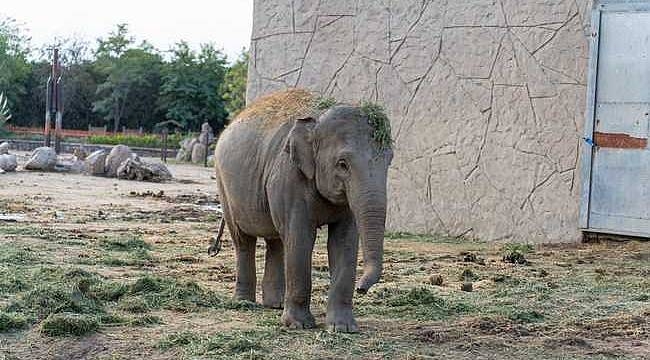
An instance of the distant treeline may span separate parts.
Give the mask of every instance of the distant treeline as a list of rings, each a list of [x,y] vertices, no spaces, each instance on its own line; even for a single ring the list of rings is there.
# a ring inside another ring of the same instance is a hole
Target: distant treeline
[[[229,65],[226,56],[212,45],[205,44],[197,52],[182,41],[169,51],[161,52],[146,41],[136,43],[126,24],[117,25],[116,29],[93,44],[78,38],[59,39],[42,49],[33,49],[22,28],[11,19],[0,19],[0,92],[7,95],[13,116],[11,123],[17,126],[42,126],[45,112],[46,81],[49,76],[52,49],[58,46],[63,67],[64,117],[64,129],[86,129],[90,126],[107,126],[109,130],[126,128],[152,131],[156,123],[166,120],[174,120],[184,125],[186,131],[196,131],[207,120],[216,131],[222,129],[227,119],[235,114],[244,106],[248,56],[245,50],[236,61]]]

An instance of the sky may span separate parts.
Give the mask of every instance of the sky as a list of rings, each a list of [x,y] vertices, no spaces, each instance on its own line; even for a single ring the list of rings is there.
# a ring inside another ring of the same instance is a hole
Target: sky
[[[119,23],[128,23],[130,32],[139,42],[145,39],[161,50],[167,50],[181,39],[187,41],[194,48],[198,48],[200,43],[213,43],[218,48],[223,49],[232,62],[241,52],[242,48],[249,47],[252,26],[253,0],[101,0],[2,0],[0,15],[13,18],[26,29],[28,34],[32,39],[31,46],[38,48],[49,43],[56,37],[64,38],[76,35],[88,40],[94,45],[97,38],[106,36]]]

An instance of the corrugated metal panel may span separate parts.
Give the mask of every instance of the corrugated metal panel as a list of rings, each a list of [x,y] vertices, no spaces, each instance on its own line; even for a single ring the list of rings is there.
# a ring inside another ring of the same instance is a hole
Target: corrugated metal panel
[[[583,186],[588,186],[588,203],[583,195],[583,213],[589,230],[626,234],[632,233],[650,236],[650,150],[647,145],[650,134],[650,6],[646,3],[600,4],[594,17],[598,22],[594,27],[594,50],[591,55],[597,57],[591,63],[595,68],[589,81],[594,98],[589,102],[593,108],[588,110],[587,127],[592,134],[587,134],[587,143],[594,146],[584,155],[590,168]]]

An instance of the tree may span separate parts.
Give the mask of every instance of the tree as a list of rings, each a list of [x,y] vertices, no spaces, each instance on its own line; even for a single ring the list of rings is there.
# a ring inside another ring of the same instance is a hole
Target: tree
[[[228,70],[225,76],[222,91],[226,110],[232,120],[246,105],[246,94],[249,54],[245,48],[239,57]]]
[[[4,94],[5,93],[0,93],[0,132],[4,126],[6,122],[10,120],[12,116],[8,107],[7,100],[7,99]]]
[[[4,92],[7,99],[8,106],[13,109],[17,109],[21,108],[20,100],[26,93],[25,83],[31,72],[31,66],[27,59],[29,52],[29,39],[24,35],[22,30],[15,20],[8,18],[0,18],[0,92]],[[19,113],[15,112],[15,116]]]
[[[151,130],[160,115],[157,105],[160,88],[161,72],[163,61],[159,53],[149,44],[144,42],[138,47],[133,47],[134,39],[128,36],[126,25],[121,24],[106,40],[99,39],[96,65],[99,72],[105,75],[105,80],[96,87],[97,100],[93,102],[93,111],[101,115],[107,120],[112,122],[113,131],[118,132],[121,124],[130,127],[144,127]]]
[[[202,45],[198,53],[190,49],[186,42],[180,42],[172,51],[172,60],[164,69],[159,102],[159,107],[165,110],[167,119],[179,121],[187,129],[198,130],[203,122],[207,122],[217,131],[224,127],[227,114],[221,92],[223,82],[226,71],[226,57],[211,45]]]

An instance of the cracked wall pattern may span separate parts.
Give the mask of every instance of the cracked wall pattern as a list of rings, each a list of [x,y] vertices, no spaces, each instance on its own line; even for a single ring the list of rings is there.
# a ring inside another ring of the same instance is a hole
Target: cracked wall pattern
[[[564,242],[578,240],[578,158],[585,106],[589,24],[591,0],[256,0],[247,97],[249,101],[266,93],[289,87],[304,87],[349,102],[372,100],[384,105],[392,122],[396,156],[390,171],[388,229],[395,231],[460,235],[484,239],[535,242]]]

